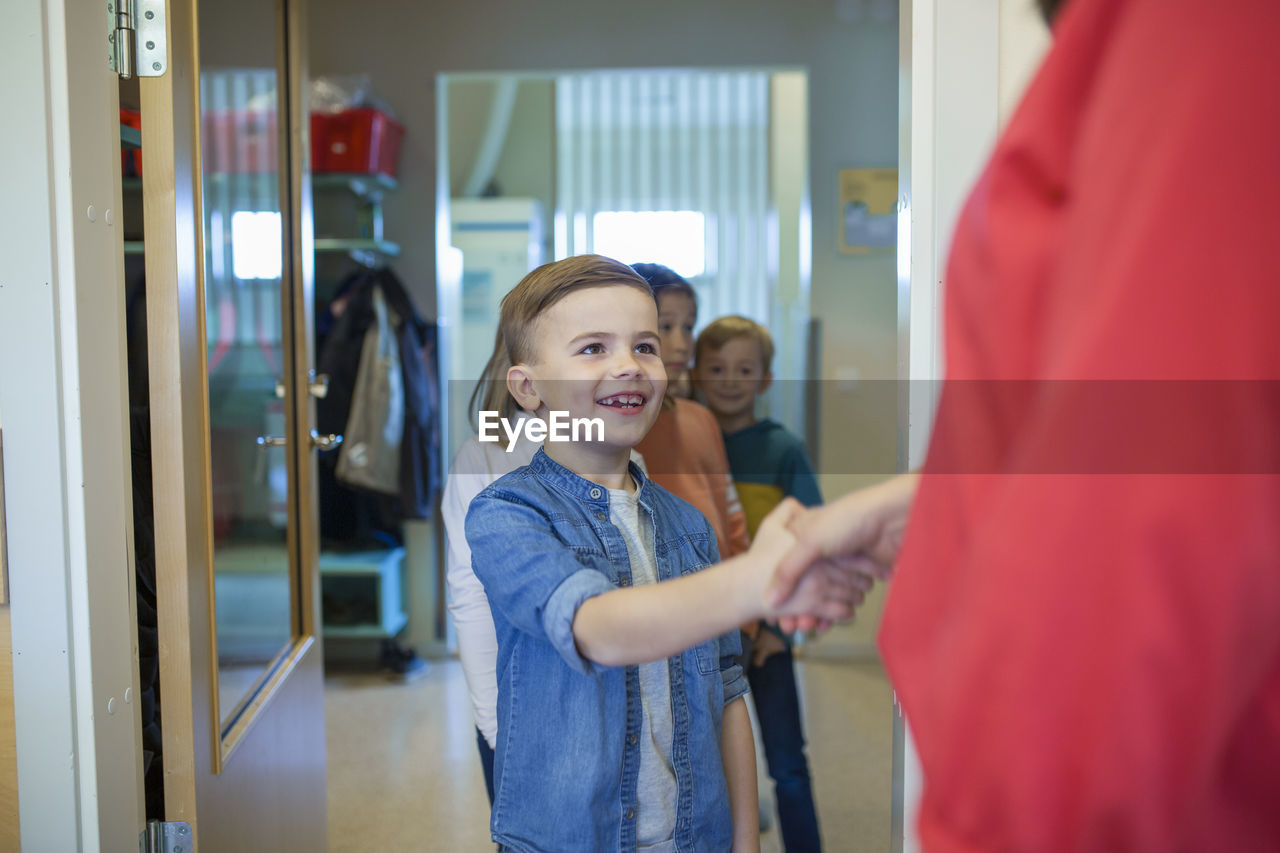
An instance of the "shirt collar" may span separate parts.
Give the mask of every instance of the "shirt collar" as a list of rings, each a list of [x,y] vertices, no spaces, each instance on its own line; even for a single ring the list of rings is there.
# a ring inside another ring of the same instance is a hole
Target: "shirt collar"
[[[552,459],[540,447],[529,464],[534,473],[540,479],[571,497],[586,503],[603,507],[608,505],[608,489],[583,477]],[[636,495],[641,502],[645,504],[647,477],[632,458],[628,463],[630,473],[637,485]]]

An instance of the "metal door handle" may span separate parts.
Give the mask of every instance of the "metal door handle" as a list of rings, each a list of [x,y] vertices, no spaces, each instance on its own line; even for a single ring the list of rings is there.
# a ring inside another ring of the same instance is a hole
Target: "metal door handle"
[[[327,396],[329,385],[329,376],[326,374],[316,374],[314,370],[310,370],[310,381],[308,387],[309,393],[315,398],[322,399]]]
[[[336,448],[342,444],[344,437],[340,434],[332,434],[322,435],[313,429],[310,433],[310,442],[313,448],[324,451]],[[286,447],[288,442],[286,437],[276,436],[258,436],[255,443],[261,448],[274,447]]]
[[[320,435],[316,430],[312,430],[310,434],[310,439],[312,447],[318,450],[325,451],[337,448],[343,441],[343,436],[339,434]]]
[[[309,371],[308,391],[313,398],[322,399],[327,396],[329,384],[329,376],[325,374],[318,374],[313,370]],[[286,388],[282,380],[275,385],[275,396],[283,400],[286,395]]]

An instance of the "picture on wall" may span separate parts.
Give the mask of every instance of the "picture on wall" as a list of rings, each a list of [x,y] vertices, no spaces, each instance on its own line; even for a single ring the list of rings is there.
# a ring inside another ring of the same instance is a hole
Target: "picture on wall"
[[[865,254],[895,249],[897,240],[897,204],[898,178],[896,169],[880,168],[852,168],[839,170],[839,210],[838,215],[839,251],[846,254]]]

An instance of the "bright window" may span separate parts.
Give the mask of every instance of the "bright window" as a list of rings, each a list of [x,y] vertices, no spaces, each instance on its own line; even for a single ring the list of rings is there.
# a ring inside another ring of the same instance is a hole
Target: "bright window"
[[[231,217],[233,269],[234,276],[239,279],[280,279],[282,275],[282,227],[281,214],[277,212],[235,211]]]
[[[649,262],[664,264],[685,278],[702,275],[706,269],[706,245],[705,220],[703,212],[683,210],[679,211],[603,211],[593,214],[593,252],[628,263]]]

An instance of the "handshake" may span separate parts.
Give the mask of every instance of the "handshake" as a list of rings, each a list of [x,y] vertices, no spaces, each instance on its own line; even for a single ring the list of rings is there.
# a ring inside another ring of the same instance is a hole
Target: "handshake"
[[[748,555],[761,567],[763,617],[787,632],[824,630],[833,623],[849,620],[876,580],[887,578],[898,555],[919,477],[911,472],[869,488],[856,491],[822,507],[807,509],[793,499],[786,499],[762,521]]]

